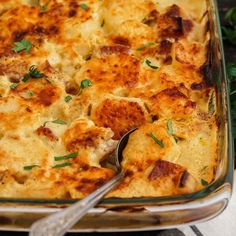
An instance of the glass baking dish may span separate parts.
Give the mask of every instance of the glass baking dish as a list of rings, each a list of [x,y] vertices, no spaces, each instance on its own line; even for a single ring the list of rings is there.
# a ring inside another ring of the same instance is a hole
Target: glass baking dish
[[[131,231],[163,229],[186,224],[193,224],[208,220],[220,214],[227,206],[229,202],[232,190],[233,172],[233,159],[234,155],[230,116],[228,87],[226,73],[220,25],[216,0],[208,0],[208,8],[209,20],[208,24],[211,35],[207,73],[211,82],[215,84],[217,95],[217,113],[220,126],[218,137],[219,144],[218,157],[219,161],[215,181],[202,190],[191,194],[166,197],[144,198],[120,199],[106,199],[88,213],[71,231],[76,232],[92,232],[96,231],[100,232]],[[76,200],[46,200],[24,199],[0,199],[0,230],[27,231],[32,223],[36,220],[60,209],[74,202]]]

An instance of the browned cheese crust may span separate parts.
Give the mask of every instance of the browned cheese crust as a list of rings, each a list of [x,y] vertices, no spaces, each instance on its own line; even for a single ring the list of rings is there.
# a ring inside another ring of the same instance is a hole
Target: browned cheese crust
[[[217,125],[215,99],[215,90],[207,75],[210,37],[207,26],[208,18],[206,0],[67,0],[43,0],[39,1],[23,0],[0,0],[0,181],[0,197],[19,198],[82,198],[101,186],[115,175],[115,171],[108,167],[107,160],[113,153],[120,138],[132,128],[138,128],[130,137],[123,154],[122,168],[126,170],[125,180],[107,196],[125,198],[166,196],[190,193],[201,189],[214,180],[217,163]]]

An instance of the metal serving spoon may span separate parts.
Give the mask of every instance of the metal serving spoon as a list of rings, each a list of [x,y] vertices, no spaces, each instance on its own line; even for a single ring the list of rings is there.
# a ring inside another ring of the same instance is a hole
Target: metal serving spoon
[[[88,211],[90,209],[95,206],[98,202],[102,200],[105,194],[106,194],[116,186],[124,177],[125,172],[121,168],[120,163],[122,159],[122,153],[128,141],[129,135],[137,129],[132,129],[123,136],[119,142],[116,148],[115,155],[115,162],[118,172],[119,173],[108,182],[98,189],[83,199],[74,204],[69,207],[58,212],[50,215],[33,223],[31,227],[29,236],[60,236],[64,235],[67,231],[69,229],[85,215]]]

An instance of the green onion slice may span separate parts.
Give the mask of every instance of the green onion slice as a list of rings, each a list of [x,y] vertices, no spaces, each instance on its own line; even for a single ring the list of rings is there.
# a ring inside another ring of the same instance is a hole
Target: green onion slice
[[[24,166],[23,169],[29,171],[27,170],[31,170],[36,167],[40,167],[37,165],[30,165],[28,166]]]
[[[150,137],[162,148],[164,148],[164,143],[160,140],[152,133],[150,133]]]
[[[63,120],[57,119],[58,120],[50,121],[53,123],[62,125],[66,125],[67,123],[67,122]]]
[[[54,157],[55,162],[56,161],[67,160],[72,158],[76,158],[78,156],[78,152],[73,152],[75,153],[71,153],[67,155],[62,156],[58,156]]]
[[[53,168],[62,168],[67,166],[71,166],[73,164],[70,162],[66,162],[64,163],[58,164],[52,167]]]

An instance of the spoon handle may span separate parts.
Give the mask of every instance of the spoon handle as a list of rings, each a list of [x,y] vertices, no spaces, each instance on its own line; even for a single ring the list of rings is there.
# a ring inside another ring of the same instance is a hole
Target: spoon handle
[[[83,199],[74,204],[67,208],[56,213],[50,215],[42,219],[35,222],[31,227],[29,236],[60,236],[64,235],[67,231],[69,229],[80,219],[87,213],[87,211],[97,204],[103,197],[107,193],[115,187],[121,180],[124,176],[124,172],[122,170],[119,174],[114,177],[100,188]]]

